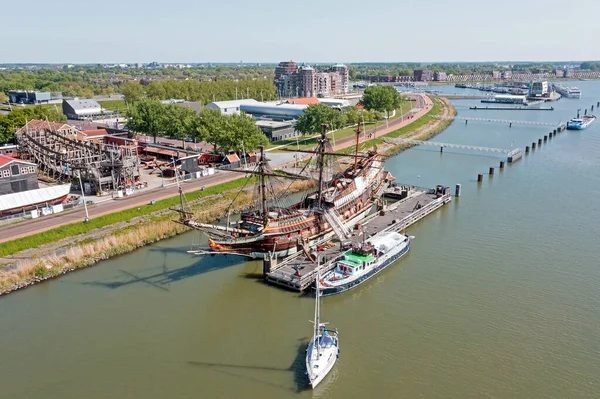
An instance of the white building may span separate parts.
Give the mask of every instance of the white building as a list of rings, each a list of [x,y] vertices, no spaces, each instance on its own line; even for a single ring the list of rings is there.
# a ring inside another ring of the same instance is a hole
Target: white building
[[[533,82],[531,88],[531,95],[536,96],[542,96],[548,93],[549,88],[548,83],[547,81],[541,81],[537,82]]]
[[[79,98],[75,98],[71,100],[63,100],[62,106],[63,112],[69,119],[83,120],[84,119],[93,119],[101,116],[105,113],[102,108],[97,101],[92,99]]]
[[[220,101],[208,103],[205,107],[206,108],[219,110],[223,115],[231,115],[235,114],[240,115],[240,106],[243,104],[254,104],[259,103],[253,99],[241,99],[243,100]]]

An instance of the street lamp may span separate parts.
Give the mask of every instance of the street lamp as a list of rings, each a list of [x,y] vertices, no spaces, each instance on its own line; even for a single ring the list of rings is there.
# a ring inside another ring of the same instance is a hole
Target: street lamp
[[[80,184],[81,194],[82,192],[82,197],[84,205],[86,217],[84,221],[86,223],[90,222],[89,221],[89,216],[87,207],[87,203],[85,198],[84,189],[82,183],[81,174],[81,170],[78,171],[78,176]]]

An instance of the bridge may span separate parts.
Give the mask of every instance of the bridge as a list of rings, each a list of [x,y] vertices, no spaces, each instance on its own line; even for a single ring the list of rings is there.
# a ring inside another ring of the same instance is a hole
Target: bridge
[[[453,120],[456,119],[468,121],[491,122],[499,123],[514,124],[534,125],[541,126],[550,126],[556,128],[560,127],[562,125],[561,123],[541,122],[533,121],[511,120],[498,119],[486,118],[470,117],[450,116],[441,116],[435,115],[430,118]]]
[[[440,148],[449,148],[466,150],[490,152],[494,153],[505,154],[509,157],[523,150],[519,148],[513,149],[506,149],[476,146],[457,144],[445,143],[429,141],[414,140],[408,139],[394,138],[390,138],[383,141],[395,144],[423,145],[432,146]]]

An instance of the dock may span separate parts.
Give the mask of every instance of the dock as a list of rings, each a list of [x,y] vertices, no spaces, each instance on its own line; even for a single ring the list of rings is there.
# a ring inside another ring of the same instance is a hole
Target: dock
[[[400,232],[451,201],[450,187],[437,186],[435,189],[417,188],[410,186],[399,186],[404,192],[404,198],[389,205],[383,205],[380,210],[366,217],[360,224],[360,229],[349,227],[352,231],[352,235],[347,241],[359,241],[363,239],[362,235],[369,237],[379,232],[390,231]],[[317,265],[316,256],[321,259],[321,272],[324,273],[334,268],[336,259],[347,250],[343,242],[332,243],[333,239],[329,237],[316,244],[317,251],[312,250],[310,254],[301,251],[278,262],[274,260],[269,261],[268,268],[265,272],[265,280],[269,283],[295,291],[304,291],[314,283]]]
[[[484,107],[480,107],[474,106],[469,108],[469,109],[474,110],[514,110],[535,111],[553,111],[554,107],[545,108],[539,107],[490,107],[488,106]]]

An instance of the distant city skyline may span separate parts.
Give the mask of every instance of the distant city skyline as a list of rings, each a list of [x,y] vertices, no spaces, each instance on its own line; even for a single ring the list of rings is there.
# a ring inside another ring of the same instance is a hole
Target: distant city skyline
[[[361,1],[329,2],[306,0],[301,3],[283,3],[277,0],[201,2],[185,0],[166,6],[156,1],[127,0],[106,0],[100,4],[69,0],[54,2],[31,0],[27,2],[10,2],[2,6],[5,25],[0,63],[40,63],[81,64],[148,63],[154,61],[165,63],[258,63],[275,64],[282,60],[322,64],[340,62],[348,63],[367,62],[489,62],[510,63],[526,61],[535,62],[556,62],[600,60],[600,48],[590,45],[600,34],[594,22],[584,17],[600,13],[600,2],[581,0],[572,6],[562,0],[506,0],[500,3],[483,3],[477,0],[461,0],[454,2],[431,0],[425,3],[384,0],[367,4]]]

